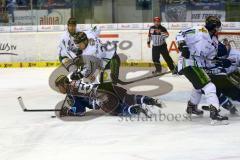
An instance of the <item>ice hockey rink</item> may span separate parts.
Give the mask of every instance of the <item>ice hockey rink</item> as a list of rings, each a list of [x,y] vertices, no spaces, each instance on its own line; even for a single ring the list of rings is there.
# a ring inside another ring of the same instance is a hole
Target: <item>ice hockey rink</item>
[[[193,117],[191,121],[182,117],[177,120],[172,119],[163,121],[157,120],[150,121],[145,119],[139,120],[134,119],[130,120],[123,120],[119,117],[103,116],[93,119],[85,121],[63,121],[57,118],[50,118],[54,113],[49,112],[41,113],[43,112],[27,113],[22,111],[17,100],[17,96],[22,96],[25,104],[28,108],[52,108],[65,96],[59,94],[51,89],[48,84],[48,77],[55,68],[47,68],[41,69],[37,68],[20,69],[1,69],[0,88],[0,159],[3,160],[34,160],[38,159],[51,160],[68,160],[72,159],[91,160],[194,160],[240,160],[240,118],[236,116],[230,116],[229,125],[213,126],[209,124],[209,115],[206,111],[203,118]],[[191,91],[191,84],[184,77],[168,75],[159,78],[160,80],[172,84],[173,88],[170,92],[160,97],[167,107],[160,111],[167,115],[184,115],[187,101]],[[221,114],[229,114],[225,110]]]

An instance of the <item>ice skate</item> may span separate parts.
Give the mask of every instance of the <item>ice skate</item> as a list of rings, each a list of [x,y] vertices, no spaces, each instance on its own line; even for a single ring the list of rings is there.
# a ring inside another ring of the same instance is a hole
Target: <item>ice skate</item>
[[[229,124],[228,121],[228,117],[224,116],[222,116],[219,114],[220,110],[219,110],[215,107],[211,105],[210,108],[209,106],[210,111],[211,125],[225,125]]]
[[[204,112],[203,111],[198,109],[197,106],[197,105],[192,104],[189,100],[188,105],[186,111],[188,115],[189,113],[190,117],[193,113],[194,114],[198,116],[202,116]]]

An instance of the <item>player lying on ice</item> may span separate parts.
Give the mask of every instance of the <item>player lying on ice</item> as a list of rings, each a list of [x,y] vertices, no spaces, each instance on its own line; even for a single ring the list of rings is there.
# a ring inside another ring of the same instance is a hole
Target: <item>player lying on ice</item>
[[[197,107],[200,102],[203,93],[206,97],[206,100],[209,107],[211,122],[211,124],[217,124],[215,123],[226,124],[229,117],[219,115],[219,108],[220,106],[218,98],[216,94],[216,86],[212,83],[210,78],[204,70],[205,66],[212,65],[213,61],[217,54],[218,42],[217,33],[221,27],[221,22],[219,18],[212,16],[207,17],[205,22],[205,26],[199,27],[194,27],[184,30],[180,31],[176,37],[176,41],[177,41],[180,52],[181,52],[179,57],[178,66],[178,71],[184,75],[192,84],[194,88],[192,91],[191,95],[186,111],[189,114],[203,115],[203,111],[198,109]]]
[[[208,66],[207,65],[205,69],[214,84],[216,85],[217,89],[217,93],[219,100],[220,103],[222,107],[230,111],[231,114],[234,114],[238,112],[238,111],[231,101],[232,100],[240,102],[240,74],[239,70],[240,62],[240,51],[231,48],[231,46],[227,39],[223,39],[223,44],[219,41],[218,47],[218,51],[217,56],[214,61],[216,61],[215,65]],[[203,109],[208,110],[208,106],[203,106]]]
[[[77,32],[76,29],[71,32],[71,25],[76,26],[76,22],[73,18],[68,21],[68,30],[63,37],[59,47],[59,58],[64,67],[71,73],[71,79],[74,80],[70,82],[66,76],[61,76],[56,80],[56,85],[62,93],[65,93],[73,99],[75,107],[69,109],[65,108],[66,113],[72,113],[69,115],[81,115],[84,113],[85,107],[92,108],[100,108],[106,112],[114,115],[137,114],[141,112],[146,113],[141,104],[155,105],[156,106],[161,107],[161,103],[154,99],[149,97],[138,95],[130,95],[126,93],[126,90],[120,87],[111,85],[115,84],[118,79],[120,60],[116,52],[116,46],[114,46],[110,43],[103,44],[98,37],[100,30],[96,27],[87,31],[81,32]],[[110,77],[113,82],[105,82],[97,80],[95,76],[104,77],[100,74],[109,67],[111,71]],[[83,78],[89,80],[90,84],[85,84],[82,80]],[[88,101],[90,104],[86,105]],[[83,110],[83,112],[79,111]]]
[[[60,75],[55,81],[55,85],[61,93],[66,94],[72,100],[68,101],[70,107],[63,106],[60,116],[84,116],[85,112],[86,112],[86,108],[93,109],[102,109],[103,111],[112,115],[125,116],[137,115],[142,113],[149,117],[148,110],[142,105],[147,105],[156,106],[160,108],[163,106],[160,101],[156,99],[150,97],[139,95],[134,95],[128,94],[126,90],[118,86],[113,86],[111,82],[104,83],[100,84],[87,84],[82,82],[82,80],[75,80],[69,81],[68,77],[64,75]]]

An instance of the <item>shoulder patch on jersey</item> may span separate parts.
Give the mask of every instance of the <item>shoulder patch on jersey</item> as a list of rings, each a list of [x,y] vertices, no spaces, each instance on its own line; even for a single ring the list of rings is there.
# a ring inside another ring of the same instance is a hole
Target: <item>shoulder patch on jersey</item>
[[[200,32],[208,33],[208,31],[204,28],[199,29]]]

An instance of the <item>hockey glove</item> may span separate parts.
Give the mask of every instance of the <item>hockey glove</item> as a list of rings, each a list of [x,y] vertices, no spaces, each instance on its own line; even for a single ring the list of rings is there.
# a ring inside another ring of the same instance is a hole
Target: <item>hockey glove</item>
[[[224,68],[229,68],[232,64],[232,62],[228,59],[217,59],[216,61],[216,65]]]
[[[179,46],[178,49],[182,52],[182,56],[187,59],[191,58],[190,57],[190,52],[188,46],[187,46],[185,41],[180,41],[178,45]]]
[[[71,80],[79,80],[83,78],[83,74],[82,76],[81,72],[73,72],[70,77]]]

